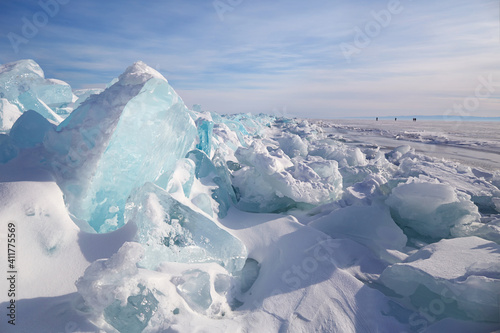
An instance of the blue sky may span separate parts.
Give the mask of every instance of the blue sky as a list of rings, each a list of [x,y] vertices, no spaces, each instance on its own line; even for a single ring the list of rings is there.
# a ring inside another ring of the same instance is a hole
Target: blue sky
[[[141,60],[161,72],[189,106],[195,103],[202,104],[204,109],[223,113],[262,112],[304,117],[327,118],[350,116],[418,115],[445,115],[500,116],[500,9],[498,0],[454,1],[429,1],[407,0],[375,1],[278,0],[274,1],[254,0],[114,1],[40,0],[44,3],[60,3],[58,9],[45,16],[39,1],[16,0],[0,2],[0,63],[30,58],[39,63],[48,77],[66,81],[75,89],[105,85],[135,61]],[[26,30],[26,21],[39,24],[36,32]],[[13,35],[22,38],[22,42],[12,43]]]

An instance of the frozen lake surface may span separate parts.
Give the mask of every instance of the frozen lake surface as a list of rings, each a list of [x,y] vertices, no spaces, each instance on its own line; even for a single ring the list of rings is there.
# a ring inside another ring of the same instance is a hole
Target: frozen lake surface
[[[408,144],[418,151],[429,155],[459,162],[474,167],[480,167],[491,171],[499,169],[500,161],[500,122],[481,122],[465,121],[459,122],[435,121],[381,120],[365,120],[344,119],[340,120],[320,120],[328,125],[328,132],[339,135],[346,139],[348,143],[361,146],[372,145],[377,145],[388,151],[402,145]]]

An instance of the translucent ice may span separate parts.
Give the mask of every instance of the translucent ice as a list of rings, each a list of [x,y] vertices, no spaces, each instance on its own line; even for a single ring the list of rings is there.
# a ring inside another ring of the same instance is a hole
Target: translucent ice
[[[190,198],[193,185],[195,178],[195,171],[196,167],[195,162],[191,159],[187,158],[183,158],[177,161],[176,166],[167,183],[165,187],[169,193],[173,193],[178,192],[181,187],[183,193],[186,198]]]
[[[326,159],[330,160],[334,160],[338,162],[340,167],[353,166],[363,166],[367,164],[366,158],[365,156],[358,147],[353,148],[349,148],[346,146],[330,140],[326,142],[320,142],[317,146],[312,149],[310,153],[311,155],[320,156]]]
[[[199,150],[193,150],[188,153],[186,157],[192,160],[195,164],[195,175],[197,179],[200,179],[203,185],[211,187],[211,195],[208,199],[212,198],[214,202],[213,208],[207,207],[204,210],[209,212],[209,215],[211,215],[210,211],[216,211],[219,217],[221,218],[225,217],[230,206],[236,202],[236,196],[230,179],[230,175],[225,165],[223,158],[216,152],[212,160],[203,152]],[[202,202],[205,203],[206,199]]]
[[[479,321],[489,321],[496,322],[500,319],[498,293],[500,289],[500,246],[495,243],[476,237],[465,237],[441,241],[424,247],[401,263],[395,264],[385,269],[380,280],[388,287],[400,295],[408,296],[415,307],[421,309],[425,308],[432,311],[432,317],[440,319],[445,316],[450,316],[471,319]]]
[[[44,83],[36,86],[32,88],[35,95],[47,105],[52,108],[62,107],[67,105],[73,101],[74,96],[72,91],[70,85],[63,81],[55,79],[45,79]]]
[[[70,86],[66,83],[62,81],[53,79],[45,79],[43,71],[33,60],[21,60],[0,66],[0,98],[6,98],[10,103],[14,104],[23,112],[31,109],[41,114],[46,118],[57,123],[63,119],[54,112],[54,108],[65,106],[73,101],[74,96]]]
[[[386,154],[386,158],[392,163],[399,165],[399,162],[404,155],[408,153],[414,153],[414,149],[413,149],[408,145],[403,145],[396,148],[390,152]]]
[[[400,226],[410,228],[422,235],[432,238],[444,238],[457,235],[458,231],[464,229],[468,225],[480,218],[477,207],[470,200],[470,196],[456,191],[452,186],[444,184],[429,183],[425,182],[421,183],[414,182],[414,183],[401,184],[397,187],[393,189],[391,194],[385,203],[391,207],[391,212],[394,219]]]
[[[34,110],[39,113],[44,117],[49,120],[53,121],[54,123],[59,124],[62,120],[62,118],[46,104],[40,99],[36,95],[32,90],[30,90],[18,96],[18,100],[22,107],[23,111],[30,110]]]
[[[137,240],[145,245],[146,255],[140,264],[153,270],[164,261],[192,263],[217,262],[230,272],[237,271],[243,267],[246,257],[246,249],[240,241],[224,230],[218,227],[214,222],[204,215],[197,212],[173,198],[169,193],[151,183],[147,183],[133,194],[129,201],[127,213],[127,221],[135,223],[138,227]]]
[[[122,305],[126,305],[128,297],[138,292],[140,287],[132,280],[138,275],[137,264],[144,255],[144,251],[141,245],[137,243],[129,242],[123,245],[110,259],[101,259],[94,262],[86,269],[84,274],[76,283],[76,287],[88,306],[98,313],[102,312],[106,308],[116,300],[120,301]]]
[[[69,209],[77,218],[88,221],[95,230],[105,232],[113,230],[123,225],[123,214],[126,201],[133,189],[149,181],[154,181],[162,177],[168,179],[175,167],[177,161],[191,149],[197,134],[196,128],[188,109],[163,76],[143,63],[138,62],[128,68],[120,77],[118,81],[99,95],[92,95],[59,126],[59,132],[46,140],[45,145],[49,151],[56,152],[57,158],[53,164],[59,178],[59,183],[65,194]]]
[[[0,65],[0,98],[5,98],[11,102],[16,100],[18,96],[35,86],[42,83],[44,79],[44,72],[37,63],[32,60],[21,60],[19,61],[13,62],[6,64]]]
[[[77,99],[76,100],[72,105],[72,109],[77,109],[80,105],[92,95],[96,94],[100,94],[103,90],[104,89],[93,88],[91,89],[82,89],[76,90],[73,92]]]
[[[242,270],[234,273],[234,276],[240,284],[240,289],[241,293],[245,293],[250,289],[257,279],[259,275],[260,269],[260,264],[255,260],[249,257],[246,261],[244,266]]]
[[[172,278],[172,283],[177,286],[177,291],[194,311],[202,312],[208,309],[212,303],[212,298],[210,292],[210,275],[206,272],[196,269],[182,272],[182,276]]]
[[[116,300],[110,305],[104,309],[104,319],[121,333],[133,333],[142,332],[147,327],[148,323],[158,308],[159,303],[150,290],[146,289],[143,285],[139,285],[140,293],[137,295],[129,296],[127,299],[127,304],[123,307],[120,301]]]
[[[158,302],[152,291],[141,284],[137,265],[144,253],[141,244],[127,242],[111,258],[98,260],[92,263],[85,271],[84,275],[76,282],[77,290],[82,297],[89,312],[93,314],[95,320],[99,320],[101,316],[121,333],[141,332],[148,324],[158,307]]]
[[[199,142],[196,147],[198,149],[204,152],[209,156],[211,155],[212,145],[212,135],[214,124],[212,120],[201,117],[196,120],[196,124],[198,131],[198,138]]]

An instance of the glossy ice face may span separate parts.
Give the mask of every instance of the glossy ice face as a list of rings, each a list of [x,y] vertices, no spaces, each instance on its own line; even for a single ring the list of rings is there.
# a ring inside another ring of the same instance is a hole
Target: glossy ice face
[[[21,112],[32,110],[36,111],[49,120],[56,124],[60,123],[64,119],[58,114],[57,110],[64,107],[73,102],[74,96],[72,91],[70,85],[65,82],[54,79],[45,79],[43,71],[38,64],[31,60],[21,60],[16,62],[11,63],[0,66],[0,98],[5,98],[11,103],[17,106]]]

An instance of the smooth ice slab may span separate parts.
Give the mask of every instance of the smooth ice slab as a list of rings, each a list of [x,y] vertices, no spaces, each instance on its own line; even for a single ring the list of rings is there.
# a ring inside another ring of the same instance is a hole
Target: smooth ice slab
[[[18,61],[0,65],[0,98],[5,98],[10,101],[15,101],[18,96],[36,86],[43,83],[44,79],[44,73],[40,66],[34,60],[20,60]]]
[[[70,86],[65,82],[53,79],[45,79],[43,71],[37,63],[32,60],[22,60],[6,64],[0,66],[0,98],[5,98],[11,103],[17,106],[22,113],[31,109],[41,114],[46,118],[56,123],[62,122],[62,118],[54,112],[55,108],[66,106],[73,101],[74,96]]]
[[[140,264],[150,269],[155,269],[163,262],[203,263],[208,262],[217,262],[231,272],[241,270],[246,260],[246,250],[243,244],[238,239],[219,227],[205,215],[197,212],[173,198],[170,194],[152,183],[148,183],[131,195],[127,208],[127,223],[134,223],[138,226],[137,241],[145,245],[146,254]]]
[[[444,184],[428,183],[418,183],[401,184],[393,190],[386,203],[391,209],[392,216],[397,223],[403,227],[409,227],[424,236],[432,238],[444,238],[461,234],[463,229],[480,218],[477,207],[470,201],[470,197],[465,194],[457,192],[452,186]]]

